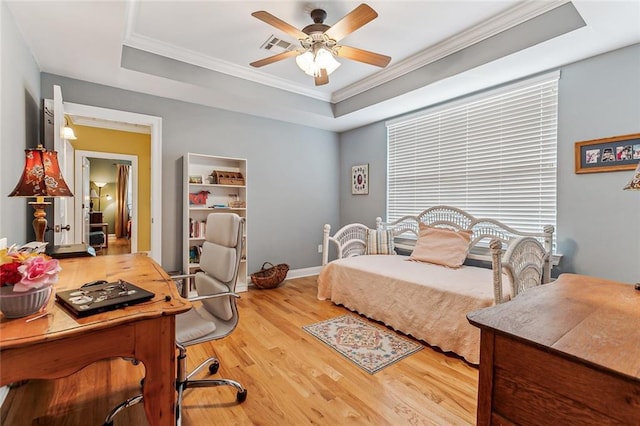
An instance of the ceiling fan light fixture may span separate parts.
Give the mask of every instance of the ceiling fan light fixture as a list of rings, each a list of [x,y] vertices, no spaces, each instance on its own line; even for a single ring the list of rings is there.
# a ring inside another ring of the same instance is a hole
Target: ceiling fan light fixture
[[[315,54],[310,50],[301,54],[296,57],[296,62],[299,68],[307,74],[313,77],[316,77],[320,75],[320,70],[325,69],[328,76],[342,64],[336,60],[331,52],[323,47],[317,47],[319,48],[314,48]]]

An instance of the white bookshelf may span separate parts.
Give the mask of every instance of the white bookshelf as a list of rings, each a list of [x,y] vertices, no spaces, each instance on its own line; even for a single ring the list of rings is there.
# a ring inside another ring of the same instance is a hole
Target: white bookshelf
[[[245,159],[232,158],[192,153],[183,156],[183,273],[190,274],[199,270],[199,255],[197,247],[201,246],[204,241],[205,223],[209,213],[232,212],[246,218],[247,184],[247,163]],[[246,291],[248,287],[247,258],[247,226],[245,226],[244,243],[244,248],[239,270],[236,291],[241,292]],[[213,183],[213,171],[240,173],[244,179],[244,184],[223,184]],[[239,207],[233,202],[244,202],[244,206]],[[199,196],[193,196],[189,194],[199,194]]]

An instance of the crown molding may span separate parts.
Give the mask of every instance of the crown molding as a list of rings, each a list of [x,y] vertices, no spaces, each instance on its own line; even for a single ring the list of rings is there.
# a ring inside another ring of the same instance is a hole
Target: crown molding
[[[295,84],[288,80],[273,76],[209,56],[136,33],[134,29],[138,8],[137,2],[130,0],[127,5],[126,12],[126,21],[123,45],[138,49],[228,75],[266,85],[326,102],[331,101],[331,96],[302,85]]]
[[[127,4],[125,33],[123,44],[135,48],[232,76],[327,102],[337,103],[402,76],[497,34],[509,29],[569,2],[569,0],[525,1],[477,25],[444,40],[420,52],[357,82],[336,91],[328,95],[305,86],[292,83],[288,80],[273,76],[177,46],[136,33],[134,28],[139,6],[135,0],[129,0]]]
[[[334,92],[331,98],[331,103],[337,103],[375,87],[400,77],[406,74],[504,31],[570,2],[570,0],[552,0],[548,1],[525,1],[477,25],[444,40],[418,53],[355,83]]]

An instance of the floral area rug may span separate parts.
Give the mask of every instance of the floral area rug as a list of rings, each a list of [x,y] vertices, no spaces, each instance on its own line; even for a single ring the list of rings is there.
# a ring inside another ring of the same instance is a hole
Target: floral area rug
[[[352,315],[345,315],[302,327],[303,329],[341,354],[369,373],[373,374],[390,365],[422,349],[423,345],[410,340],[386,329],[372,325],[364,320]]]

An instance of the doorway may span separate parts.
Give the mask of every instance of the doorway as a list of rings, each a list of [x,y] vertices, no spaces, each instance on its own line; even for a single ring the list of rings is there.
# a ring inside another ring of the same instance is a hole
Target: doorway
[[[99,254],[118,254],[138,252],[139,230],[139,223],[138,168],[138,157],[134,155],[82,150],[76,150],[74,164],[76,164],[74,181],[79,193],[89,194],[90,208],[84,200],[84,197],[76,197],[75,210],[76,214],[75,229],[81,229],[84,240],[95,247]],[[111,203],[113,196],[112,192],[115,186],[115,168],[117,163],[130,165],[128,207],[130,223],[125,237],[116,235],[112,245],[108,235],[115,231],[115,207]],[[91,164],[104,163],[101,173],[97,174],[91,172]],[[94,220],[95,216],[90,213],[94,210],[100,212],[100,221]],[[103,241],[95,241],[101,237],[94,232],[105,234]],[[101,182],[108,186],[97,187],[95,182]],[[111,174],[107,171],[111,167]],[[100,194],[95,192],[97,188]],[[103,227],[98,226],[99,222]]]
[[[161,193],[162,171],[161,163],[162,131],[162,119],[158,117],[79,104],[64,102],[64,111],[73,121],[78,122],[85,120],[82,125],[107,128],[116,124],[127,124],[133,126],[147,126],[150,130],[151,149],[150,158],[150,171],[151,175],[150,190],[150,200],[151,204],[150,213],[150,247],[149,254],[156,262],[161,263],[162,259],[161,234],[162,214]],[[75,160],[76,175],[78,170],[82,168],[82,161]],[[115,154],[101,153],[113,158]],[[135,227],[132,227],[132,237],[134,233]],[[75,229],[82,229],[81,224]],[[76,207],[76,211],[80,210]]]

